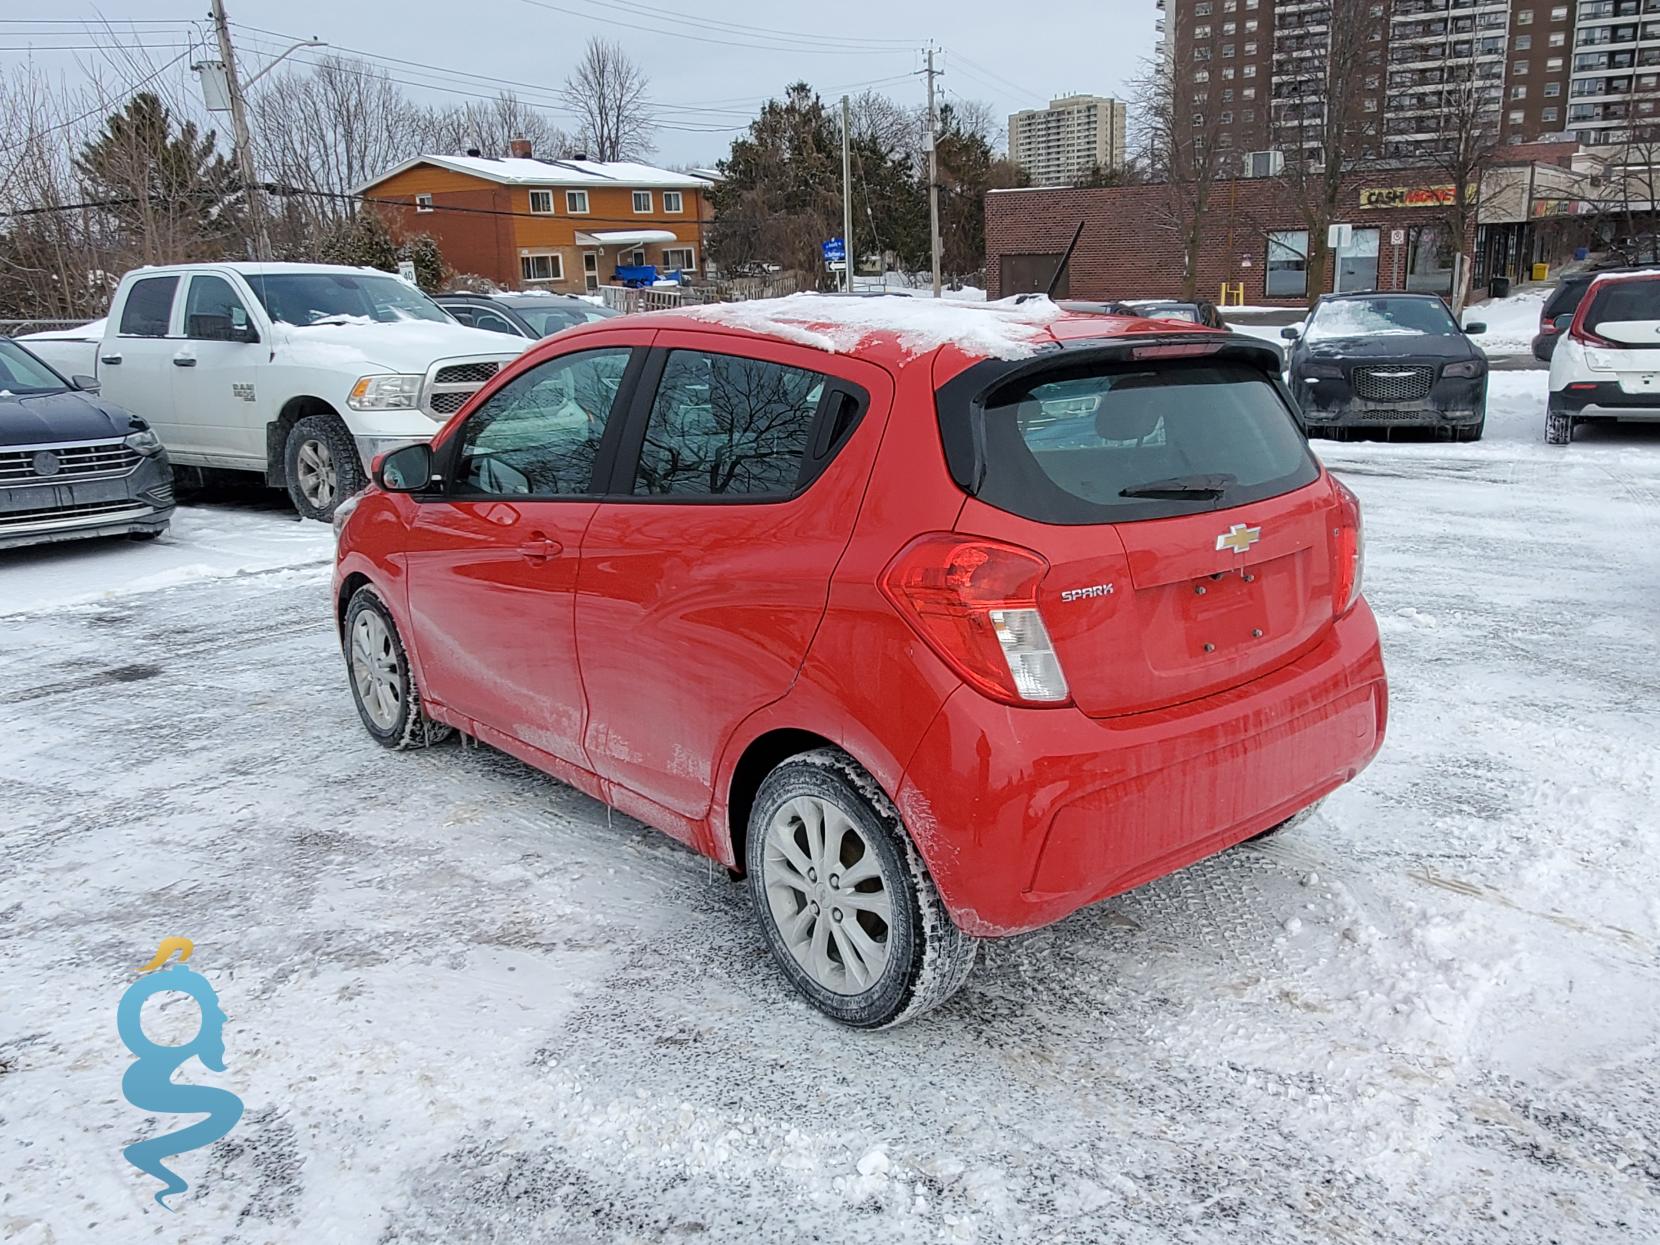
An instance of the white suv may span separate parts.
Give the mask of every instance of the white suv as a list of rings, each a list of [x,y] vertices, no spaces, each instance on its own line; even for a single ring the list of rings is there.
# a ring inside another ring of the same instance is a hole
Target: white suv
[[[143,417],[162,439],[175,466],[256,471],[274,486],[286,486],[297,510],[309,518],[328,519],[340,501],[363,486],[372,457],[386,449],[428,439],[481,385],[531,343],[460,325],[430,299],[397,276],[374,269],[308,264],[226,263],[144,268],[126,274],[117,290],[97,356],[97,376],[106,398]]]
[[[1577,424],[1593,420],[1626,421],[1660,421],[1660,271],[1610,273],[1594,280],[1573,314],[1557,317],[1558,342],[1551,359],[1545,440],[1551,445],[1567,445]]]

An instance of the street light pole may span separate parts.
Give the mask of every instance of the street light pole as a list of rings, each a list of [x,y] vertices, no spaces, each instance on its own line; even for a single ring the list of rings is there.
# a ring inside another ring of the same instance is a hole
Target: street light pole
[[[852,232],[851,160],[850,155],[850,107],[849,98],[845,93],[841,100],[842,130],[843,216],[844,290],[851,292],[853,287],[854,246]]]
[[[935,103],[935,83],[934,50],[931,46],[927,52],[927,140],[930,220],[931,268],[933,296],[937,299],[941,296],[941,247],[939,217],[939,188],[937,164],[937,145],[938,121]]]

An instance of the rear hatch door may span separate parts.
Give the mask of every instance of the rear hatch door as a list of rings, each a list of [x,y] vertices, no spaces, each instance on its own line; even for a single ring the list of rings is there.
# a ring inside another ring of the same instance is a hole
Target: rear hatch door
[[[1586,343],[1586,365],[1594,371],[1615,373],[1622,392],[1635,395],[1653,395],[1660,401],[1660,277],[1605,281],[1592,286],[1581,315],[1581,328],[1595,339]]]
[[[1051,567],[1039,590],[1039,607],[1076,705],[1093,717],[1132,713],[1210,695],[1268,673],[1312,648],[1332,622],[1334,493],[1298,428],[1282,390],[1260,366],[1226,359],[1176,359],[1091,365],[1029,376],[984,403],[985,471],[957,529],[1017,543],[1042,553]]]

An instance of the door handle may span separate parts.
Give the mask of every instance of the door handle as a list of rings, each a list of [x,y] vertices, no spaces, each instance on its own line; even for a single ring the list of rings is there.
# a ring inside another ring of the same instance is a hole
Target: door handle
[[[180,367],[193,367],[197,365],[197,360],[194,356],[178,355],[174,355],[172,361],[174,365]]]
[[[559,542],[540,535],[522,543],[519,547],[521,555],[531,562],[541,562],[563,553],[563,545]]]
[[[109,365],[117,365],[121,363],[123,356],[119,353],[113,354],[101,355],[99,360],[103,363]]]

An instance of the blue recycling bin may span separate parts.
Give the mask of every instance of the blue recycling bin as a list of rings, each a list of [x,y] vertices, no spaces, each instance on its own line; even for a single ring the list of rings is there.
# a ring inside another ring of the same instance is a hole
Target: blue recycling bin
[[[1574,250],[1573,257],[1575,261],[1583,261],[1589,258],[1589,248],[1586,246],[1579,246]]]

